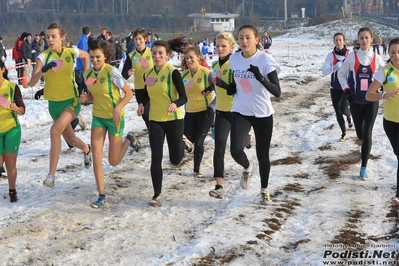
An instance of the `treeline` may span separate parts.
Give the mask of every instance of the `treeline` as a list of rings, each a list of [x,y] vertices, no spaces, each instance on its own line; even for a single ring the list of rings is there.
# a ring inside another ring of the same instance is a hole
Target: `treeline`
[[[264,26],[265,22],[260,19],[266,17],[284,17],[284,0],[187,0],[56,0],[25,0],[25,6],[20,8],[4,5],[8,0],[0,0],[1,6],[0,22],[2,26],[0,30],[0,35],[8,37],[13,39],[23,31],[28,31],[34,34],[44,30],[47,25],[54,21],[60,21],[66,28],[68,33],[73,39],[80,36],[81,28],[86,25],[92,28],[95,36],[103,26],[117,34],[125,34],[139,26],[151,29],[157,32],[170,32],[175,33],[188,32],[194,21],[186,16],[192,13],[200,13],[202,6],[206,12],[216,13],[221,12],[240,13],[235,25],[246,23],[252,23],[259,26]],[[341,9],[342,0],[295,0],[297,1],[287,0],[288,12],[300,12],[302,8],[306,8],[308,17],[312,16],[314,10],[317,9],[319,15]]]

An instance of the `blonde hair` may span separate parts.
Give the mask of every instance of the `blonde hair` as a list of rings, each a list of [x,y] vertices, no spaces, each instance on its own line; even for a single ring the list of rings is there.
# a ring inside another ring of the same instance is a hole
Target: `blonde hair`
[[[234,36],[233,37],[232,33],[228,32],[223,32],[219,33],[216,37],[216,39],[223,39],[229,42],[230,44],[230,45],[234,46],[236,42]]]

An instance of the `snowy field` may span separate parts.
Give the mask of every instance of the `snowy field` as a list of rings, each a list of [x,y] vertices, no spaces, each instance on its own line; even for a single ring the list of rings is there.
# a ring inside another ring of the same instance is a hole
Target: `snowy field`
[[[346,142],[339,142],[340,133],[331,102],[328,84],[330,77],[321,77],[321,68],[326,56],[333,48],[332,36],[336,32],[345,32],[349,41],[355,40],[359,27],[370,26],[385,38],[397,36],[399,32],[380,25],[353,20],[345,20],[313,27],[293,29],[290,33],[273,39],[272,54],[283,69],[281,73],[282,96],[272,101],[276,111],[271,151],[272,164],[269,188],[273,202],[271,206],[259,206],[260,181],[255,149],[246,150],[248,157],[255,166],[250,188],[243,191],[239,185],[242,168],[234,162],[227,150],[225,160],[224,199],[209,198],[208,193],[214,186],[212,158],[213,154],[213,141],[210,135],[206,138],[204,159],[201,168],[205,178],[197,179],[192,175],[193,157],[187,153],[180,167],[173,167],[168,161],[168,150],[165,144],[163,164],[164,172],[163,192],[164,200],[161,206],[153,208],[147,204],[153,194],[150,173],[150,150],[144,122],[136,114],[137,103],[133,100],[126,108],[126,132],[132,130],[138,135],[144,147],[139,153],[128,153],[119,166],[113,167],[107,163],[107,142],[103,160],[108,207],[95,210],[88,205],[98,197],[92,169],[84,169],[82,152],[61,155],[54,188],[43,187],[42,182],[48,172],[50,143],[49,132],[52,121],[47,110],[47,102],[32,100],[33,93],[41,87],[23,89],[27,113],[20,117],[23,133],[18,163],[17,189],[19,201],[13,204],[9,202],[7,180],[0,180],[1,199],[0,204],[0,265],[216,265],[249,265],[253,266],[308,265],[359,265],[397,265],[398,237],[397,208],[390,204],[396,189],[396,160],[382,126],[382,107],[377,118],[373,133],[373,145],[368,166],[369,181],[365,182],[357,179],[360,166],[360,145],[354,130],[350,130]],[[83,106],[81,114],[91,125],[91,106]],[[76,134],[84,141],[90,141],[90,130],[77,130]],[[15,71],[11,71],[10,77],[16,77]]]

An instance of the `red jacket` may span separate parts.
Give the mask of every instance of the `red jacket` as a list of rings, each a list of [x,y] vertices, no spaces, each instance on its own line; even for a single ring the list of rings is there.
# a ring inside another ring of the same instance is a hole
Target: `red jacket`
[[[12,52],[12,57],[14,60],[21,59],[22,59],[22,48],[23,40],[22,40],[18,37],[17,36]]]

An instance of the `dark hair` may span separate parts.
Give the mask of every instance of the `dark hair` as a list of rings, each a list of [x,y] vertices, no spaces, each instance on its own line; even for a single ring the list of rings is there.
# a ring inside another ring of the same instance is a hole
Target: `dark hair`
[[[391,39],[388,46],[388,51],[390,50],[391,46],[392,45],[399,44],[399,37],[394,37],[396,38]],[[387,61],[387,63],[391,62],[391,56]]]
[[[254,25],[250,24],[245,24],[241,26],[240,26],[239,30],[238,28],[237,35],[241,30],[245,29],[249,29],[252,30],[256,38],[257,36],[258,38],[258,31],[256,27]]]
[[[20,36],[20,38],[21,40],[27,37],[27,32],[23,32]]]
[[[194,52],[195,55],[200,57],[200,65],[204,59],[202,58],[202,54],[197,45],[194,46],[190,46],[185,48],[184,52],[185,54],[189,52]],[[181,64],[181,66],[182,70],[186,70],[188,68],[187,63],[185,57],[183,57]]]
[[[134,39],[137,35],[141,35],[143,38],[147,38],[148,34],[147,36],[147,30],[146,30],[143,28],[137,28],[133,33],[133,37]]]
[[[184,53],[184,51],[186,47],[187,40],[185,36],[176,36],[178,37],[174,37],[174,38],[167,41],[169,44],[172,50],[179,53]]]
[[[5,64],[1,59],[0,62],[0,69],[4,68],[5,70],[3,73],[3,78],[7,80],[9,80],[8,77],[8,70],[5,66]]]
[[[56,29],[58,29],[61,37],[65,37],[66,33],[64,28],[57,22],[54,22],[50,24],[47,28],[47,30]]]
[[[91,49],[93,51],[97,49],[100,49],[103,53],[106,58],[105,62],[109,64],[111,62],[112,58],[115,53],[115,49],[113,44],[107,41],[103,40],[99,40],[92,38],[90,38],[88,42],[88,47],[90,52]]]
[[[86,35],[90,33],[90,28],[86,26],[82,28],[82,33]]]
[[[344,41],[345,39],[345,35],[343,33],[339,32],[338,32],[334,34],[333,38],[334,40],[336,36],[342,36]]]
[[[360,33],[365,31],[370,33],[370,36],[373,36],[373,33],[371,29],[367,27],[363,27],[361,28],[360,28],[358,32],[358,37],[360,34]]]
[[[254,25],[250,24],[245,24],[241,26],[240,27],[237,32],[237,36],[241,30],[245,29],[249,29],[249,30],[253,31],[255,38],[258,38],[258,31],[256,27]],[[264,50],[263,45],[262,46],[261,42],[258,42],[256,46],[256,48],[260,50]],[[239,51],[241,49],[240,47]],[[238,35],[237,37],[238,40]]]
[[[152,47],[156,46],[160,46],[165,47],[166,53],[169,54],[173,51],[180,53],[184,53],[185,45],[185,37],[183,36],[179,36],[181,37],[174,38],[168,41],[160,40],[155,41],[152,45]]]

